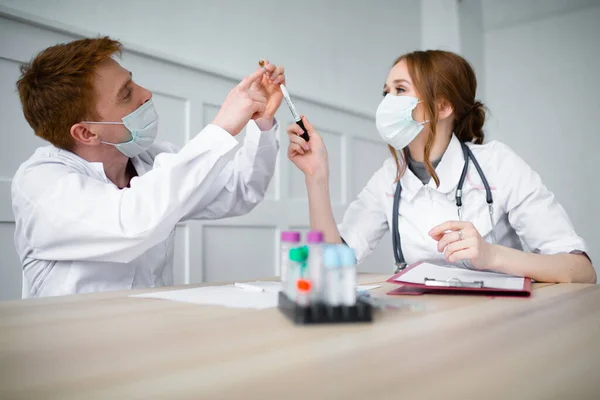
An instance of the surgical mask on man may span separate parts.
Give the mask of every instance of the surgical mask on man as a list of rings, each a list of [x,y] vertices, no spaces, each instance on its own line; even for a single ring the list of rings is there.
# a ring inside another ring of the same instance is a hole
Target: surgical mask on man
[[[418,134],[423,129],[423,125],[430,121],[417,122],[412,117],[412,112],[419,103],[417,98],[409,96],[396,96],[391,94],[387,94],[378,107],[376,114],[376,125],[381,138],[387,143],[396,149],[400,150],[407,146]]]
[[[122,122],[110,122],[88,121],[81,121],[84,123],[110,125],[123,125],[127,128],[131,135],[131,140],[121,143],[116,143],[101,141],[101,143],[113,145],[123,154],[129,158],[132,158],[149,149],[156,139],[158,132],[158,123],[159,119],[152,100],[150,99],[133,112],[122,118]]]

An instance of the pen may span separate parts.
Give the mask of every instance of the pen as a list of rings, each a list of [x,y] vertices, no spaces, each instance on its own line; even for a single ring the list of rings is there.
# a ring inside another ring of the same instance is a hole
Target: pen
[[[306,129],[300,116],[297,112],[294,105],[291,100],[291,98],[287,89],[284,84],[280,84],[280,88],[292,115],[297,125],[300,126],[303,131],[303,135],[299,135],[307,142],[311,139],[310,138]],[[260,59],[259,64],[261,66],[266,74],[266,69],[264,66],[264,61]]]
[[[242,289],[247,290],[258,292],[263,292],[266,290],[263,288],[259,287],[251,285],[252,284],[239,283],[235,282],[234,286]]]

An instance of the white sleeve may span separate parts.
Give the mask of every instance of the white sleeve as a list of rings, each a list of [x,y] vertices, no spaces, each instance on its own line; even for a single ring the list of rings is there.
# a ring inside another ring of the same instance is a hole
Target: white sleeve
[[[555,198],[554,194],[544,186],[540,177],[526,162],[507,146],[497,142],[494,150],[503,154],[499,158],[501,165],[496,166],[503,176],[500,181],[508,188],[504,206],[508,216],[509,222],[519,236],[532,251],[543,254],[551,254],[577,252],[587,252],[584,240],[576,234],[572,223],[564,209]]]
[[[246,135],[243,146],[236,152],[234,160],[225,166],[213,185],[221,190],[214,192],[215,196],[206,204],[200,204],[192,209],[189,213],[185,215],[184,219],[214,219],[237,216],[245,214],[252,210],[263,198],[274,173],[275,169],[278,151],[277,132],[279,128],[277,122],[269,131],[261,132],[255,121],[250,121],[246,129]]]
[[[355,200],[349,206],[338,229],[343,240],[349,247],[353,249],[358,263],[362,262],[371,254],[387,231],[389,229],[387,220],[385,207],[381,200],[382,193],[385,187],[386,167],[384,166],[374,174]]]
[[[13,186],[13,196],[15,215],[19,214],[20,204],[30,212],[18,216],[17,222],[32,248],[31,258],[50,260],[79,260],[129,262],[166,238],[183,216],[190,212],[193,207],[206,207],[222,188],[217,186],[220,177],[230,160],[231,151],[238,143],[228,132],[215,125],[209,125],[177,153],[163,153],[156,156],[154,168],[143,175],[132,179],[129,188],[120,190],[113,186],[75,171],[73,167],[59,162],[53,163],[47,161],[39,165],[34,164],[22,171],[17,182]]]

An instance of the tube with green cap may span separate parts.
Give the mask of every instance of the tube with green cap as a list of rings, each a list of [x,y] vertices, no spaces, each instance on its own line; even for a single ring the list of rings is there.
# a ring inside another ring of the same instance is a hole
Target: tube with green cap
[[[306,277],[306,262],[308,258],[308,249],[305,245],[300,247],[296,247],[289,250],[290,266],[287,289],[286,292],[290,300],[295,301],[296,298],[297,280]]]

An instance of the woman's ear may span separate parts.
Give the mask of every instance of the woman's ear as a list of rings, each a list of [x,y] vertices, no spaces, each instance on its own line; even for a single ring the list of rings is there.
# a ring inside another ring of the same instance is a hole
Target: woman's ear
[[[439,120],[443,120],[451,116],[452,116],[454,111],[452,106],[447,100],[443,99],[437,103],[438,110],[438,114]]]

